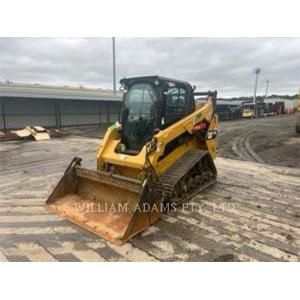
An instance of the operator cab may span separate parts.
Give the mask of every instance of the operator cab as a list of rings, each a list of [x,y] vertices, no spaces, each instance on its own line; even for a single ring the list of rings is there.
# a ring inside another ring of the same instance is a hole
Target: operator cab
[[[131,154],[137,154],[147,142],[151,140],[154,134],[163,129],[175,123],[195,110],[194,94],[192,86],[186,82],[158,76],[146,76],[148,77],[125,78],[120,81],[122,88],[124,92],[120,120],[122,125],[121,138],[121,142],[125,147],[124,152]]]

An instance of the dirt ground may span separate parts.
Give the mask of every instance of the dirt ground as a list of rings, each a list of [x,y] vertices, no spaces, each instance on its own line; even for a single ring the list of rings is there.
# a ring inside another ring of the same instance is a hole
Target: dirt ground
[[[300,135],[296,133],[295,129],[296,119],[296,115],[283,115],[256,119],[245,119],[233,121],[225,121],[219,123],[219,133],[218,156],[249,161],[254,161],[274,165],[296,168],[300,168]]]
[[[295,116],[282,116],[256,120],[245,120],[220,122],[219,148],[216,163],[218,174],[217,183],[192,199],[187,209],[180,208],[171,215],[164,214],[158,222],[120,248],[47,211],[44,206],[46,199],[54,188],[72,158],[77,155],[83,158],[83,166],[89,169],[95,169],[96,155],[100,138],[104,133],[104,128],[70,128],[66,130],[69,134],[63,137],[40,142],[30,141],[9,141],[0,143],[0,261],[299,261],[300,257],[299,197],[300,193],[299,139],[294,130]],[[266,163],[289,166],[294,168],[271,166]]]
[[[216,163],[218,174],[217,183],[192,199],[187,208],[180,207],[177,211],[171,214],[163,214],[159,221],[121,247],[116,246],[46,210],[44,206],[45,202],[69,163],[72,157],[79,156],[83,158],[83,166],[89,169],[95,169],[95,155],[99,143],[98,139],[76,136],[63,137],[40,142],[30,141],[22,142],[18,141],[2,142],[0,146],[0,261],[258,261],[299,261],[300,253],[299,201],[300,187],[300,168],[272,167],[268,165],[225,158],[217,158]]]

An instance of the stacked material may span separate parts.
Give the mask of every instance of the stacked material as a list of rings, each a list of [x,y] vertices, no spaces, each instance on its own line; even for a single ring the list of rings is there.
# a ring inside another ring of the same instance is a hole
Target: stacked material
[[[62,135],[62,134],[61,130],[55,129],[48,130],[43,127],[39,126],[27,126],[23,129],[17,130],[13,130],[5,132],[0,131],[0,141],[12,140],[25,139],[33,139],[37,141],[45,140],[49,140],[51,136],[52,137],[58,137]]]
[[[21,137],[25,137],[32,136],[35,140],[39,141],[40,140],[49,140],[50,138],[50,136],[46,129],[40,126],[28,126],[21,130],[13,131],[17,136]]]

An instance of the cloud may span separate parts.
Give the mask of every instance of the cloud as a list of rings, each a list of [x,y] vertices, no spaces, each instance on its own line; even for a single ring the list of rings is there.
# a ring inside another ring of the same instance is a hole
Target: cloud
[[[117,78],[144,75],[153,75],[157,74],[189,81],[201,90],[216,89],[221,96],[245,96],[253,94],[254,76],[253,69],[258,66],[262,69],[259,80],[258,93],[264,94],[267,80],[270,80],[270,93],[293,94],[297,92],[300,87],[300,38],[116,38]],[[0,82],[9,79],[15,82],[42,83],[63,85],[112,88],[112,42],[110,38],[0,38]]]

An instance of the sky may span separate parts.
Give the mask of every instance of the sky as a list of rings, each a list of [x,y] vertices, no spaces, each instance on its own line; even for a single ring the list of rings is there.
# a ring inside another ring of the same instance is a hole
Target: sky
[[[196,86],[198,91],[217,90],[220,97],[249,96],[253,95],[255,75],[253,69],[260,66],[261,72],[259,76],[258,95],[265,95],[267,79],[270,81],[269,94],[296,94],[300,87],[300,38],[116,38],[116,64],[118,81],[124,77],[151,75],[160,75],[187,81]],[[50,84],[48,85],[65,85],[77,87],[81,86],[100,88],[112,88],[112,38],[0,38],[0,82],[8,79],[13,82]]]

